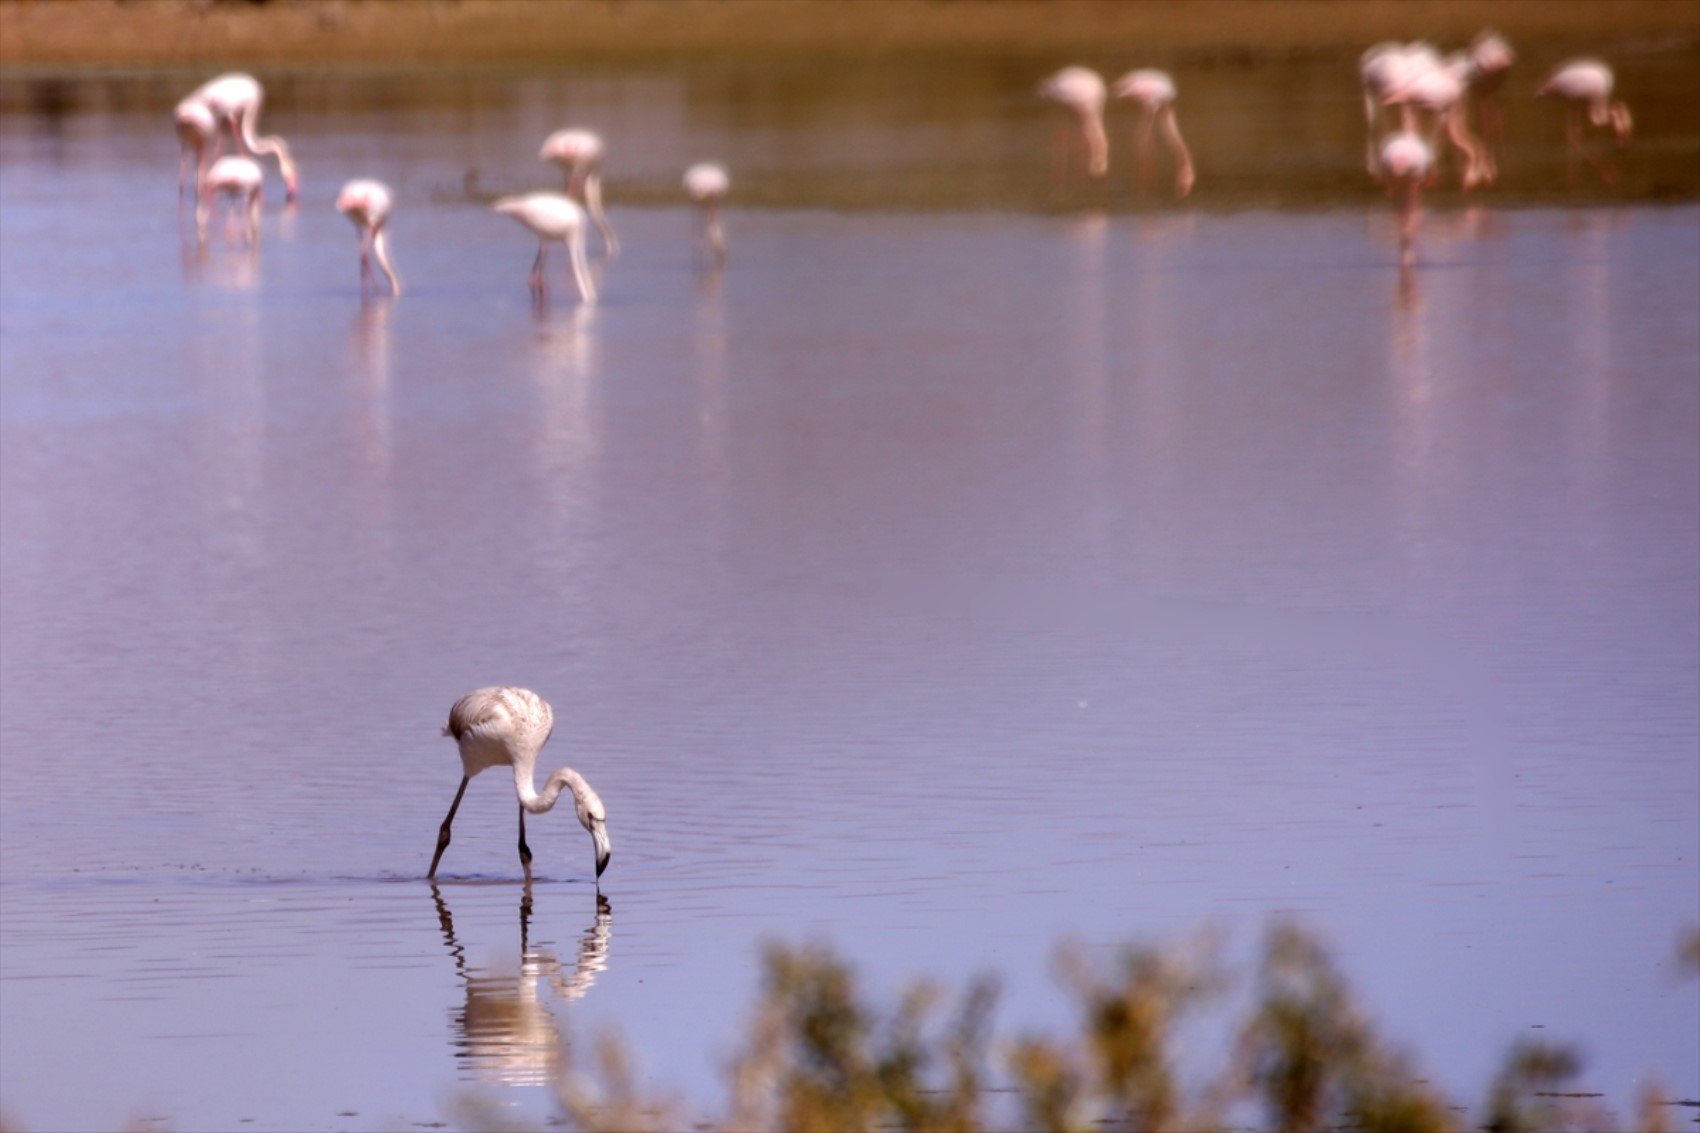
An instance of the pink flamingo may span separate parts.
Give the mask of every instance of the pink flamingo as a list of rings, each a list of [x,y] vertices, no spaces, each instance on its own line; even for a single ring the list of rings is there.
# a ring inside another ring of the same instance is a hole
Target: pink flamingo
[[[1584,110],[1587,122],[1597,127],[1610,127],[1620,150],[1626,145],[1632,133],[1633,123],[1629,109],[1623,101],[1612,99],[1614,76],[1609,65],[1595,59],[1576,59],[1563,64],[1555,70],[1537,92],[1537,96],[1554,96],[1566,101],[1566,126],[1567,148],[1571,180],[1575,179],[1578,160],[1586,158],[1599,169],[1603,180],[1613,181],[1616,174],[1605,165],[1589,156],[1584,145]]]
[[[263,186],[263,173],[258,163],[248,156],[226,155],[214,161],[201,178],[196,214],[197,234],[204,238],[205,223],[213,196],[222,196],[231,201],[233,208],[240,207],[246,218],[245,229],[249,245],[257,245],[260,199]]]
[[[592,836],[597,878],[603,873],[611,855],[604,803],[579,773],[564,766],[551,774],[541,794],[533,784],[536,760],[553,727],[552,709],[542,697],[526,688],[492,687],[475,690],[461,697],[453,706],[442,734],[455,738],[463,766],[463,778],[449,812],[442,823],[428,878],[434,878],[438,864],[451,839],[451,824],[471,777],[486,769],[506,765],[512,769],[520,807],[518,852],[528,884],[531,879],[531,852],[525,841],[524,818],[526,813],[541,814],[553,809],[562,790],[570,791],[579,821]]]
[[[560,242],[568,246],[573,274],[581,300],[588,305],[596,302],[596,291],[586,260],[584,234],[585,214],[576,202],[564,195],[541,192],[500,199],[493,204],[493,210],[512,217],[539,238],[539,249],[529,280],[533,294],[541,295],[545,289],[544,271],[546,248],[551,241]]]
[[[1195,173],[1191,157],[1179,130],[1175,114],[1176,88],[1170,76],[1162,70],[1140,69],[1122,76],[1113,86],[1112,93],[1116,98],[1128,98],[1136,102],[1142,111],[1136,134],[1139,170],[1142,179],[1148,174],[1154,129],[1161,129],[1165,141],[1174,156],[1176,168],[1175,190],[1178,197],[1186,197],[1194,185]]]
[[[343,187],[336,202],[336,208],[356,226],[360,237],[360,269],[362,290],[372,276],[371,261],[374,257],[387,280],[392,295],[397,296],[401,293],[401,284],[388,258],[385,227],[392,207],[392,196],[387,186],[371,178],[348,181]]]
[[[287,144],[278,136],[257,136],[258,120],[263,100],[263,89],[257,80],[248,74],[232,73],[214,78],[198,88],[188,97],[207,105],[221,125],[229,128],[237,152],[256,156],[267,155],[276,156],[286,188],[286,200],[293,202],[297,197],[298,173]]]
[[[1041,83],[1037,90],[1039,96],[1059,103],[1076,115],[1086,147],[1087,173],[1094,178],[1103,178],[1108,172],[1108,142],[1103,120],[1103,114],[1106,98],[1106,88],[1102,78],[1095,72],[1082,66],[1070,66],[1062,69]]]
[[[1395,199],[1400,221],[1400,268],[1409,269],[1414,262],[1414,244],[1421,222],[1420,191],[1433,172],[1433,153],[1429,144],[1415,130],[1403,128],[1385,141],[1378,153],[1378,173]]]
[[[1474,104],[1477,124],[1476,134],[1481,144],[1481,156],[1489,183],[1497,179],[1497,163],[1504,146],[1503,111],[1497,94],[1516,57],[1509,43],[1493,29],[1485,29],[1476,36],[1465,53],[1468,64],[1467,82],[1469,99]]]
[[[563,129],[552,134],[546,139],[540,152],[540,158],[561,166],[566,174],[566,193],[581,201],[601,236],[606,256],[611,259],[618,255],[619,245],[602,205],[600,168],[605,151],[601,138],[593,132],[581,129]]]
[[[1366,171],[1372,176],[1380,176],[1379,159],[1382,110],[1388,105],[1389,96],[1406,85],[1419,71],[1440,64],[1439,55],[1428,45],[1419,43],[1408,44],[1386,41],[1368,48],[1359,58],[1359,75],[1362,86],[1366,119]]]
[[[180,143],[179,192],[180,197],[193,186],[197,192],[202,177],[206,171],[208,146],[216,141],[218,128],[217,120],[211,109],[203,102],[191,96],[179,102],[174,111],[174,125]],[[193,159],[193,178],[190,173],[191,155]]]
[[[683,175],[683,185],[687,195],[699,208],[700,232],[699,246],[706,248],[713,262],[718,265],[724,263],[727,253],[724,232],[720,215],[720,207],[728,193],[730,185],[729,175],[723,166],[713,163],[698,163],[688,168]]]
[[[1465,118],[1466,75],[1470,64],[1462,54],[1441,59],[1433,55],[1432,50],[1424,48],[1421,52],[1408,57],[1411,61],[1401,80],[1382,97],[1383,104],[1400,106],[1403,130],[1415,130],[1415,111],[1425,111],[1433,116],[1428,140],[1432,151],[1437,157],[1442,134],[1464,157],[1460,184],[1465,191],[1488,181],[1485,162],[1479,145],[1469,131]]]

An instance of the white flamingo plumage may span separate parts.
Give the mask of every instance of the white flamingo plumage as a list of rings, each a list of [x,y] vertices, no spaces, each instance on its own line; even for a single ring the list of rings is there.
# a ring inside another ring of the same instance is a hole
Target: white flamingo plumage
[[[551,242],[561,242],[568,247],[573,274],[580,297],[587,304],[595,304],[596,292],[585,250],[585,212],[570,198],[561,194],[538,192],[499,199],[492,206],[492,210],[512,217],[538,237],[539,249],[529,280],[532,291],[540,295],[546,290],[544,273],[547,245]]]
[[[1083,66],[1068,66],[1053,74],[1039,85],[1037,92],[1040,97],[1059,103],[1076,115],[1086,149],[1087,173],[1094,178],[1104,178],[1108,169],[1108,141],[1104,126],[1103,115],[1107,94],[1103,79],[1095,72]]]
[[[257,244],[259,207],[263,186],[263,173],[258,163],[248,156],[226,155],[215,160],[201,177],[196,210],[196,232],[204,237],[206,220],[214,197],[224,197],[243,213],[246,237],[250,245]]]
[[[1578,160],[1587,156],[1584,144],[1585,122],[1597,127],[1610,129],[1619,148],[1626,146],[1633,130],[1633,120],[1626,102],[1613,99],[1614,75],[1609,65],[1597,59],[1586,58],[1568,61],[1556,68],[1538,90],[1536,95],[1558,97],[1566,103],[1566,131],[1568,156],[1573,178]],[[1594,161],[1604,179],[1611,180],[1614,174],[1602,163]]]
[[[362,289],[372,275],[371,260],[375,258],[387,281],[392,295],[400,296],[401,284],[390,262],[387,251],[386,225],[392,209],[393,197],[387,186],[373,179],[355,179],[346,183],[340,192],[336,204],[337,209],[356,226],[360,237],[360,268]]]
[[[463,767],[463,777],[450,809],[441,826],[428,877],[434,878],[440,860],[451,839],[451,824],[470,779],[489,767],[510,766],[519,802],[519,856],[528,884],[531,879],[531,852],[525,841],[524,820],[526,813],[541,814],[552,809],[563,789],[571,793],[578,819],[593,838],[597,879],[603,874],[612,853],[606,826],[606,811],[600,798],[579,773],[567,767],[551,773],[542,792],[535,790],[534,772],[538,754],[553,730],[553,713],[548,703],[537,693],[518,687],[486,687],[464,694],[452,707],[443,734],[456,740]]]
[[[730,178],[724,167],[715,163],[705,162],[692,165],[684,173],[682,183],[688,197],[699,207],[699,243],[704,246],[715,263],[724,263],[727,253],[725,237],[719,208],[729,192]]]
[[[218,120],[212,109],[203,102],[190,95],[178,103],[174,110],[174,127],[180,143],[179,194],[197,191],[209,159],[208,149],[217,142]],[[194,168],[191,174],[191,159]]]
[[[249,74],[229,73],[210,80],[190,94],[187,99],[200,102],[212,112],[220,125],[229,128],[237,153],[256,156],[269,154],[277,159],[286,188],[286,201],[295,201],[298,189],[298,171],[287,144],[278,136],[259,136],[258,121],[264,95],[261,84]]]
[[[1434,163],[1432,147],[1415,130],[1402,129],[1388,137],[1378,152],[1378,174],[1394,197],[1400,220],[1400,262],[1402,268],[1409,268],[1414,262],[1414,245],[1421,221],[1420,198],[1421,189],[1432,175]]]
[[[540,151],[540,159],[550,161],[562,167],[566,176],[566,193],[581,203],[600,234],[606,256],[611,259],[618,255],[619,245],[602,205],[601,180],[601,164],[606,151],[601,137],[590,130],[570,128],[557,131],[546,139]]]
[[[1154,130],[1160,130],[1175,160],[1175,192],[1178,197],[1186,197],[1195,184],[1195,172],[1191,156],[1179,129],[1175,113],[1176,89],[1172,78],[1164,71],[1152,69],[1140,69],[1128,73],[1117,80],[1110,92],[1116,97],[1130,99],[1140,107],[1141,115],[1136,135],[1138,162],[1143,177],[1149,166]]]

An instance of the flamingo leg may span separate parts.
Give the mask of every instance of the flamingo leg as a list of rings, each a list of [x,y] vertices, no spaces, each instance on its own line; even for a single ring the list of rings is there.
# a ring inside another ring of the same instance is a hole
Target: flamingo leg
[[[531,868],[532,854],[527,844],[525,836],[525,810],[522,804],[519,809],[519,821],[518,852],[520,861],[524,870],[526,882],[529,886],[531,879]]]
[[[1172,152],[1175,162],[1175,187],[1177,197],[1186,197],[1195,183],[1195,172],[1190,155],[1179,129],[1173,106],[1166,104],[1161,111],[1160,124],[1165,140]]]
[[[440,827],[436,849],[428,873],[428,879],[434,879],[438,864],[451,839],[451,825],[459,805],[469,782],[469,777],[463,775],[461,782],[447,815]]]
[[[585,240],[582,228],[574,230],[568,239],[570,256],[572,269],[581,300],[587,304],[594,304],[596,300],[595,286],[590,274],[585,249]]]
[[[546,247],[546,241],[540,240],[538,252],[529,279],[531,290],[538,295],[544,291],[544,271]]]

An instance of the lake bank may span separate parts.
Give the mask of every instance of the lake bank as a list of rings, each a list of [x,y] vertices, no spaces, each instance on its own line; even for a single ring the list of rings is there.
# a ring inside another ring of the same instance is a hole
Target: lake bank
[[[1681,0],[1618,0],[1610,4],[1552,4],[1511,0],[1295,0],[1277,5],[1255,0],[1149,0],[1138,4],[1082,0],[961,0],[948,4],[903,0],[852,4],[802,0],[677,0],[671,3],[632,4],[611,0],[565,0],[547,5],[491,0],[377,5],[336,0],[227,4],[174,0],[137,4],[109,0],[5,0],[0,3],[0,66],[41,70],[213,66],[336,68],[533,65],[568,59],[635,58],[684,53],[1007,53],[1037,56],[1102,52],[1108,43],[1126,42],[1157,63],[1234,56],[1253,58],[1354,51],[1379,39],[1425,37],[1450,46],[1491,23],[1516,43],[1573,44],[1577,50],[1659,48],[1700,43],[1700,6]]]

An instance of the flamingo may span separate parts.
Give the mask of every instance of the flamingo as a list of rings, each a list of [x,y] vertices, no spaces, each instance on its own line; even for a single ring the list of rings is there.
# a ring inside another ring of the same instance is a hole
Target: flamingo
[[[1179,130],[1174,108],[1176,89],[1171,77],[1163,71],[1151,69],[1134,70],[1121,77],[1112,87],[1114,97],[1132,99],[1141,107],[1141,117],[1137,132],[1138,160],[1142,178],[1149,166],[1154,126],[1162,130],[1164,139],[1174,156],[1176,167],[1175,189],[1177,197],[1185,197],[1194,185],[1195,173],[1191,157]]]
[[[1062,69],[1041,83],[1037,90],[1039,96],[1059,103],[1077,116],[1087,150],[1087,173],[1095,179],[1107,175],[1108,143],[1103,121],[1106,90],[1103,80],[1096,72],[1082,66],[1070,66]]]
[[[1614,76],[1609,65],[1597,59],[1576,59],[1560,65],[1537,91],[1537,96],[1555,96],[1566,101],[1566,136],[1571,175],[1574,180],[1577,160],[1587,156],[1584,146],[1584,109],[1587,122],[1597,127],[1610,127],[1619,149],[1627,145],[1633,126],[1631,113],[1624,101],[1612,99]],[[1601,163],[1594,161],[1604,180],[1611,181],[1614,175]]]
[[[491,207],[495,211],[510,216],[539,237],[539,249],[529,280],[533,292],[540,295],[544,290],[545,251],[549,242],[558,241],[567,245],[577,289],[584,304],[595,304],[596,292],[585,255],[584,212],[570,197],[553,193],[538,192],[498,199]]]
[[[1461,188],[1468,190],[1489,180],[1486,161],[1465,120],[1465,95],[1470,64],[1466,56],[1458,53],[1441,60],[1429,49],[1417,45],[1422,49],[1407,56],[1407,68],[1393,87],[1382,96],[1383,104],[1400,106],[1403,130],[1415,130],[1415,112],[1420,109],[1433,115],[1428,141],[1433,154],[1437,157],[1442,134],[1463,155],[1464,163],[1461,178]]]
[[[226,155],[215,160],[201,177],[196,212],[196,233],[204,237],[205,222],[213,196],[221,195],[231,200],[233,206],[240,205],[246,216],[246,236],[251,245],[257,243],[260,199],[263,186],[263,173],[258,163],[251,158],[239,155]]]
[[[202,103],[211,111],[220,125],[228,127],[238,153],[276,156],[286,188],[286,201],[296,200],[298,185],[297,169],[286,143],[279,136],[257,136],[258,119],[263,99],[263,88],[251,75],[231,73],[216,77],[195,90],[188,98]]]
[[[700,216],[701,245],[707,248],[714,263],[719,264],[725,261],[727,252],[723,226],[721,222],[720,207],[729,190],[730,182],[729,175],[723,166],[712,163],[699,163],[688,167],[683,176],[683,186],[690,199],[698,205]]]
[[[174,111],[174,125],[180,143],[179,198],[194,185],[196,191],[206,170],[208,146],[216,141],[218,128],[217,118],[209,106],[191,95],[178,103]],[[191,154],[194,162],[194,177],[190,177]]]
[[[392,295],[399,296],[402,286],[388,259],[385,228],[392,206],[392,196],[387,186],[371,178],[348,181],[343,187],[336,202],[337,209],[354,223],[360,235],[360,265],[362,290],[372,275],[370,260],[374,257],[387,280]]]
[[[549,704],[535,692],[517,687],[486,687],[469,692],[454,703],[442,734],[456,739],[463,767],[463,778],[440,830],[428,877],[434,879],[438,864],[451,839],[451,824],[471,777],[488,768],[507,764],[512,769],[520,808],[518,852],[528,885],[531,880],[531,852],[525,841],[525,813],[542,814],[552,809],[563,789],[571,792],[579,821],[592,836],[598,880],[607,866],[611,852],[603,802],[581,775],[568,767],[551,773],[540,795],[533,785],[536,758],[552,732],[553,718]]]
[[[1503,113],[1497,93],[1516,57],[1509,43],[1493,29],[1484,29],[1472,41],[1466,53],[1468,64],[1467,84],[1469,97],[1476,109],[1477,131],[1487,178],[1490,182],[1497,179],[1497,161],[1504,144]]]
[[[605,150],[601,137],[591,131],[580,129],[563,129],[552,134],[546,139],[540,152],[540,158],[560,165],[566,173],[566,193],[579,198],[599,232],[607,258],[617,257],[619,248],[617,239],[602,207],[600,167]]]
[[[1414,261],[1414,242],[1420,226],[1420,191],[1433,170],[1433,150],[1416,130],[1405,128],[1393,134],[1384,142],[1378,154],[1379,175],[1395,198],[1400,220],[1400,264],[1403,269],[1409,269]]]
[[[1420,70],[1441,64],[1439,57],[1432,47],[1421,43],[1403,44],[1385,40],[1369,48],[1360,56],[1359,74],[1363,92],[1366,121],[1366,171],[1372,176],[1379,176],[1379,128],[1382,109],[1387,105],[1388,96],[1405,86]]]

